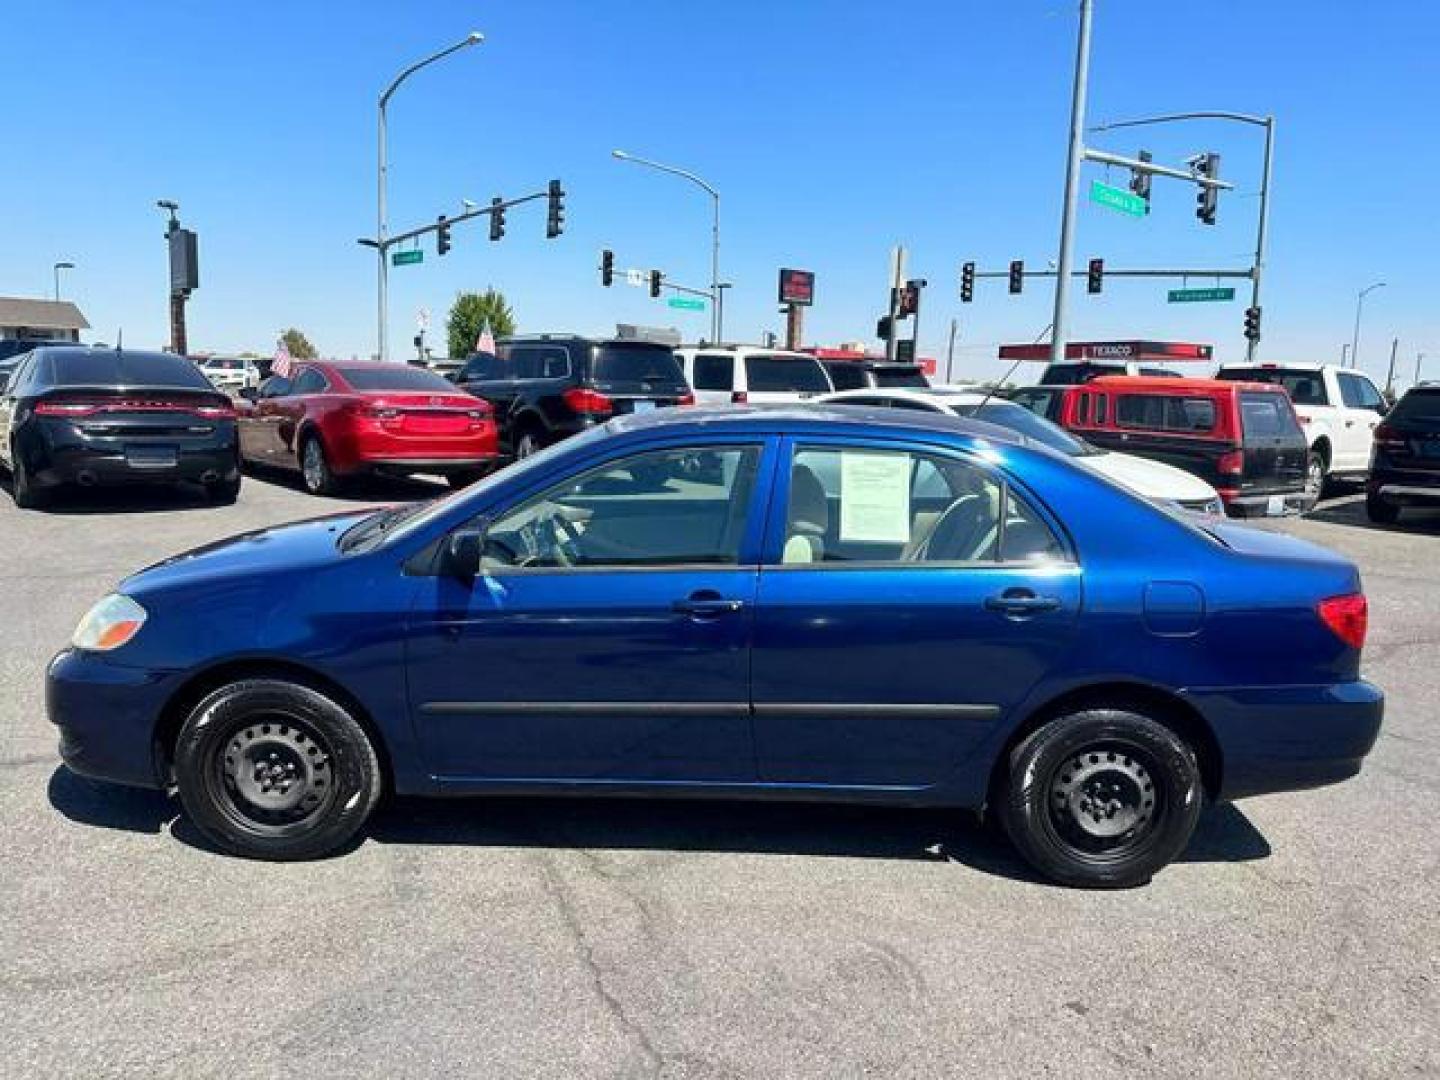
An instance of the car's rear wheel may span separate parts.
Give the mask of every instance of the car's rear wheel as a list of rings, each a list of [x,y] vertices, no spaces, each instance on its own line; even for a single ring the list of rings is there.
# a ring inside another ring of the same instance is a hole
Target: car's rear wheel
[[[1305,501],[1304,511],[1307,512],[1316,506],[1324,493],[1327,481],[1325,461],[1321,454],[1313,452],[1308,455],[1304,495]]]
[[[210,503],[217,505],[231,505],[237,501],[241,488],[242,478],[238,475],[231,479],[216,481],[205,485],[205,491],[207,499]]]
[[[322,856],[341,848],[357,834],[372,812],[383,788],[380,767],[368,735],[352,715],[330,698],[306,686],[278,680],[256,679],[233,683],[210,694],[194,708],[181,729],[174,752],[175,775],[181,801],[192,822],[214,843],[233,854],[269,860],[297,860]]]
[[[543,448],[543,441],[541,435],[533,429],[528,429],[521,432],[516,442],[515,455],[517,459],[522,460],[536,453]]]
[[[338,493],[340,485],[339,479],[333,471],[323,444],[318,435],[307,433],[302,443],[300,453],[302,480],[307,491],[313,495],[324,496],[331,496]]]
[[[1368,494],[1366,500],[1366,511],[1368,519],[1373,523],[1382,524],[1393,524],[1397,522],[1400,516],[1401,508],[1397,504],[1387,501],[1383,497],[1373,494]]]
[[[1195,752],[1170,729],[1141,714],[1115,709],[1091,709],[1064,715],[1037,730],[1012,751],[1007,781],[998,809],[1005,830],[1024,858],[1042,874],[1062,884],[1084,887],[1124,887],[1142,884],[1183,852],[1196,826],[1204,796]]]
[[[43,490],[35,487],[24,460],[17,447],[12,444],[10,453],[12,496],[17,507],[21,509],[37,509],[45,505],[49,494]]]

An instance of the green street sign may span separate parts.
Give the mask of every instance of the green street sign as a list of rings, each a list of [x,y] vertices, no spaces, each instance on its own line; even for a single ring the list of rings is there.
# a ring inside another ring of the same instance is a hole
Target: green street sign
[[[670,308],[697,311],[701,311],[705,310],[705,301],[702,299],[694,299],[682,297],[673,297],[667,300],[667,304]]]
[[[1148,213],[1148,204],[1146,200],[1128,191],[1108,185],[1098,181],[1092,181],[1090,192],[1090,201],[1132,216],[1143,217]]]
[[[423,250],[419,249],[394,252],[391,257],[392,265],[399,266],[417,264],[423,262]]]
[[[1221,301],[1233,301],[1235,297],[1235,287],[1213,287],[1211,288],[1173,289],[1168,291],[1168,302],[1175,303]]]

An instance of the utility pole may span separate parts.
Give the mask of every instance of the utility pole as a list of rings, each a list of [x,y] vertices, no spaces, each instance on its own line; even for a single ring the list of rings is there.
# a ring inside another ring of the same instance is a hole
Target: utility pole
[[[902,287],[903,289],[906,256],[905,247],[897,245],[891,252],[891,279],[890,298],[888,314],[890,326],[890,332],[886,342],[886,360],[893,362],[897,359],[898,339],[898,314]]]
[[[957,319],[953,317],[950,321],[949,335],[946,358],[945,383],[948,384],[952,382],[953,359],[957,329]]]
[[[1343,343],[1340,362],[1340,367],[1344,369],[1347,365],[1347,359],[1350,348],[1350,343]]]
[[[1425,354],[1421,351],[1416,353],[1414,382],[1417,386],[1421,381],[1421,365]]]
[[[1385,388],[1385,392],[1387,396],[1391,395],[1393,386],[1397,349],[1398,351],[1398,337],[1392,339],[1392,344]]]
[[[185,315],[185,305],[189,295],[198,285],[198,242],[194,232],[181,227],[178,217],[178,203],[172,200],[157,200],[156,206],[168,212],[169,217],[165,234],[169,257],[170,285],[170,351],[181,356],[189,354]]]
[[[801,305],[792,302],[786,305],[786,338],[785,349],[792,351],[796,351],[800,349],[803,337],[803,309]]]
[[[1069,282],[1072,267],[1074,219],[1078,198],[1080,171],[1084,157],[1083,135],[1087,93],[1092,6],[1092,0],[1080,0],[1080,23],[1077,47],[1061,226],[1055,286],[1050,362],[1056,364],[1064,362],[1067,331],[1067,309]]]
[[[1350,366],[1354,368],[1358,367],[1358,347],[1363,301],[1368,294],[1376,289],[1385,287],[1386,282],[1376,282],[1360,290],[1357,294],[1357,299],[1353,334],[1350,352]]]

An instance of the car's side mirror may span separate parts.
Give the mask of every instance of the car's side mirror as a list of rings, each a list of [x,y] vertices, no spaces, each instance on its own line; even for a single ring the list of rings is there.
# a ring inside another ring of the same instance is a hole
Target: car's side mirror
[[[444,574],[466,581],[472,581],[479,575],[487,525],[483,524],[469,525],[459,528],[448,536],[443,549],[441,570]]]

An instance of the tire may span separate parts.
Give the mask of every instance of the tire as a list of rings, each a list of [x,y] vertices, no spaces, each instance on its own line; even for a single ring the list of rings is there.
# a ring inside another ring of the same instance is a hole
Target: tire
[[[371,815],[383,788],[379,762],[369,738],[356,719],[331,699],[311,688],[280,680],[254,679],[223,686],[198,704],[183,725],[175,745],[174,768],[181,803],[193,824],[222,850],[245,857],[277,861],[305,860],[333,853],[355,837]]]
[[[302,482],[309,493],[318,496],[333,496],[339,493],[341,485],[340,481],[331,468],[323,443],[318,435],[306,434],[303,438],[300,447],[300,458]]]
[[[207,499],[212,505],[233,505],[237,500],[241,489],[242,479],[238,475],[232,479],[218,481],[204,486]]]
[[[1320,454],[1313,451],[1308,455],[1305,488],[1305,505],[1304,512],[1308,513],[1317,505],[1323,496],[1329,482],[1324,457]]]
[[[1144,715],[1116,709],[1091,709],[1065,715],[1042,727],[1014,749],[998,812],[1007,835],[1026,861],[1047,878],[1065,885],[1093,888],[1122,888],[1143,884],[1184,851],[1194,830],[1204,799],[1199,767],[1192,749],[1171,730]]]
[[[1368,519],[1373,523],[1390,525],[1395,523],[1399,520],[1401,509],[1398,505],[1390,502],[1375,494],[1367,494],[1366,501],[1366,511]]]
[[[543,437],[535,429],[525,429],[519,434],[515,448],[515,454],[516,460],[522,460],[531,456],[544,447]]]
[[[18,509],[40,509],[48,502],[48,492],[35,487],[18,447],[12,445],[10,455],[12,464],[10,468],[13,500]]]

